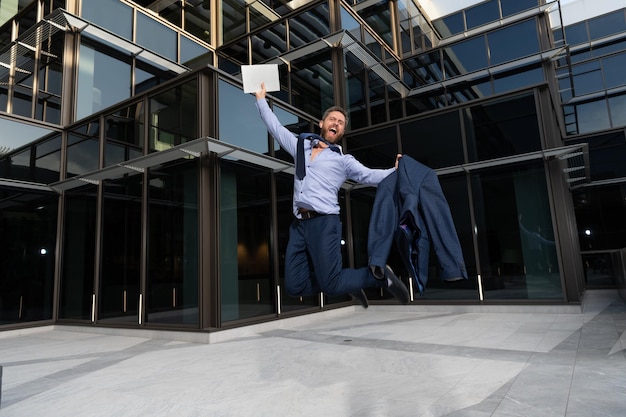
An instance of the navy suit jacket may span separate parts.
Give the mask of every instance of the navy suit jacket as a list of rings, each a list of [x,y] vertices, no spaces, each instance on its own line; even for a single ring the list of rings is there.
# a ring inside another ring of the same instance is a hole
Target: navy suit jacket
[[[368,255],[370,269],[384,268],[391,249],[392,242],[396,242],[402,259],[409,273],[415,280],[421,295],[427,285],[430,248],[432,246],[440,264],[441,280],[455,280],[468,278],[460,244],[448,204],[445,198],[435,171],[408,156],[404,155],[399,161],[398,169],[379,183],[376,194],[369,226],[368,243]]]

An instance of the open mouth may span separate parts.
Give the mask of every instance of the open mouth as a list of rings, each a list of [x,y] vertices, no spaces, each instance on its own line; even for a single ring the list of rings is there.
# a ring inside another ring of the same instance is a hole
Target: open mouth
[[[335,135],[337,134],[337,130],[334,128],[330,128],[329,131],[330,132],[334,134]]]

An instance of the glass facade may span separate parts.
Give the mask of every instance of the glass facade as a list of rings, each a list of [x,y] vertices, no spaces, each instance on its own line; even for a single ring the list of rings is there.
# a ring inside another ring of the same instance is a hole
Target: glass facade
[[[435,170],[452,216],[470,279],[444,283],[435,252],[430,253],[427,291],[420,295],[393,247],[388,262],[412,289],[412,304],[580,303],[586,288],[616,285],[610,256],[626,245],[625,203],[626,113],[626,8],[564,24],[553,18],[561,5],[539,0],[481,0],[446,15],[429,17],[417,0],[367,2],[326,0],[297,2],[184,0],[176,2],[114,0],[50,1],[11,1],[13,9],[0,20],[0,300],[0,330],[39,322],[211,331],[353,304],[349,296],[291,297],[285,293],[284,255],[292,218],[293,160],[264,129],[253,96],[242,91],[241,64],[278,64],[281,90],[269,93],[267,100],[280,121],[294,134],[315,130],[324,110],[335,103],[347,109],[349,124],[342,148],[369,167],[389,167],[400,152]],[[367,266],[368,223],[377,189],[346,184],[340,193],[344,266]],[[374,305],[394,302],[385,291],[369,289],[367,295]]]

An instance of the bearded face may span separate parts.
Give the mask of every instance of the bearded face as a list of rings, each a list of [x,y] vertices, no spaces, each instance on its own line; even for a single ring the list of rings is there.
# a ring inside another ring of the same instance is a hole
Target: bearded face
[[[329,142],[334,144],[339,143],[344,134],[345,130],[345,118],[342,112],[334,111],[329,113],[325,119],[319,122],[321,136]]]

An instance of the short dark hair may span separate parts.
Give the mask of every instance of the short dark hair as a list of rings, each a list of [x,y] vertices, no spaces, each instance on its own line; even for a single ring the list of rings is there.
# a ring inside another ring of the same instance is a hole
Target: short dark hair
[[[339,106],[332,106],[325,111],[323,115],[322,120],[325,120],[329,114],[329,113],[334,112],[334,111],[339,112],[344,115],[345,119],[346,125],[348,124],[348,114],[345,109]]]

